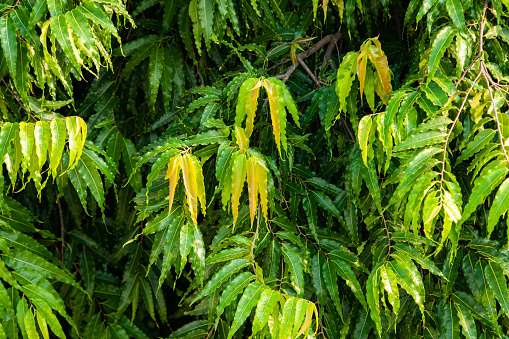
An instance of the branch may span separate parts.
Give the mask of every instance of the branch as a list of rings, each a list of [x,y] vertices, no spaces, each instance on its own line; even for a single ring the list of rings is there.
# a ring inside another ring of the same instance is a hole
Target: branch
[[[322,48],[324,45],[332,43],[334,44],[343,37],[340,31],[334,34],[326,36],[306,50],[305,52],[297,54],[297,59],[299,62],[299,64],[305,59],[312,55]],[[297,65],[293,66],[293,65],[283,74],[275,77],[285,82],[287,82],[289,78],[295,70]]]

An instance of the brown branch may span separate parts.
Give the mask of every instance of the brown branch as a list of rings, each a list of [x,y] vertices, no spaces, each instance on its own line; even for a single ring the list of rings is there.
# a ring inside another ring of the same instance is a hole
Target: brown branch
[[[317,87],[321,88],[321,84],[319,80],[318,79],[300,57],[297,57],[297,60],[299,63],[301,65],[311,78]]]
[[[315,53],[327,44],[336,42],[342,38],[341,32],[334,33],[336,34],[326,36],[306,50],[305,52],[297,54],[297,60],[302,60],[302,61]],[[284,82],[287,82],[289,78],[296,69],[297,65],[293,66],[293,65],[283,74],[275,77],[279,79]]]
[[[18,103],[25,112],[26,113],[28,113],[27,110],[23,104],[10,88],[3,78],[1,80],[4,84],[8,90]]]

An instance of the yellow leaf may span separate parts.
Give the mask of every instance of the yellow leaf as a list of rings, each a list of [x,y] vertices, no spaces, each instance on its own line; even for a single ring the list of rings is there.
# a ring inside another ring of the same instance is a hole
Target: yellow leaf
[[[371,61],[374,64],[380,79],[382,85],[383,91],[386,95],[391,95],[391,83],[390,79],[388,62],[386,57],[381,47],[381,45],[377,38],[371,39],[372,45],[369,46],[368,54]]]
[[[247,160],[247,180],[248,184],[249,202],[251,225],[252,227],[256,213],[257,203],[257,199],[258,195],[257,193],[258,189],[257,182],[257,178],[256,161],[254,157],[252,157]]]
[[[253,87],[254,88],[246,90],[245,95],[245,111],[247,116],[246,125],[246,133],[249,139],[252,133],[254,124],[254,120],[257,107],[257,103],[259,94],[259,90],[262,84],[262,80],[255,80]]]
[[[237,143],[240,149],[244,149],[242,150],[249,148],[249,140],[248,140],[245,132],[241,127],[237,126],[235,126],[235,134]]]
[[[290,53],[291,59],[294,68],[295,67],[296,67],[297,60],[296,55],[296,45],[295,43],[291,45]]]
[[[186,191],[188,205],[191,216],[193,222],[197,227],[197,203],[198,205],[197,196],[197,181],[195,169],[189,154],[181,156],[182,173],[184,184]]]
[[[267,80],[265,80],[263,84],[267,92],[269,100],[270,112],[275,140],[280,156],[281,156],[281,130],[279,112],[279,97],[277,87],[272,83]]]
[[[258,185],[258,190],[260,194],[260,202],[262,209],[263,214],[266,221],[268,220],[268,202],[267,195],[268,197],[267,188],[267,179],[268,171],[262,159],[256,159],[256,173]]]
[[[316,307],[314,303],[310,302],[309,303],[306,310],[306,312],[305,319],[299,331],[296,336],[297,339],[300,335],[301,335],[308,330],[311,324],[313,315],[313,310],[316,314]],[[318,320],[318,316],[316,319]]]
[[[361,101],[362,103],[363,95],[362,97],[364,86],[366,73],[367,59],[368,59],[367,52],[368,49],[371,44],[371,43],[368,39],[368,41],[364,43],[361,47],[360,52],[357,57],[357,62],[356,66],[357,70],[357,74],[359,79],[360,85],[360,89]]]
[[[204,179],[203,175],[202,168],[198,159],[193,155],[188,155],[188,156],[192,163],[194,167],[195,177],[196,175],[197,191],[197,196],[201,206],[202,213],[205,215],[206,213],[206,201],[205,190]]]
[[[323,4],[322,5],[324,13],[324,21],[326,20],[327,12],[328,4],[329,0],[323,0]]]
[[[246,159],[244,154],[238,152],[234,153],[232,160],[233,160],[232,173],[232,194],[231,198],[233,219],[233,225],[235,226],[238,216],[238,208],[239,204],[240,196],[242,192],[244,183],[246,176]]]
[[[172,158],[168,164],[168,167],[165,179],[169,179],[169,194],[168,198],[169,202],[169,213],[171,213],[172,206],[174,198],[175,193],[175,189],[177,185],[179,178],[179,174],[181,166],[181,156],[177,155]]]

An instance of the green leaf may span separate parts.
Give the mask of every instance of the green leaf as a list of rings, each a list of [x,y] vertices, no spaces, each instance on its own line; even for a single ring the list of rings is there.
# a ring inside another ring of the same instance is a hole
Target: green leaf
[[[433,42],[428,63],[428,79],[432,79],[441,59],[444,55],[447,49],[450,45],[456,33],[456,29],[450,26],[444,26],[436,36]]]
[[[325,285],[326,286],[332,300],[340,317],[343,318],[343,311],[341,303],[339,296],[336,271],[336,266],[331,260],[326,260],[322,267],[322,273]]]
[[[233,336],[244,323],[250,314],[253,307],[256,305],[261,294],[265,290],[266,286],[259,283],[260,282],[255,281],[250,284],[245,290],[238,304],[236,311],[235,316],[228,334],[228,339],[232,338]]]
[[[391,130],[391,124],[393,123],[397,113],[401,104],[405,99],[408,94],[408,92],[402,90],[392,94],[391,98],[388,103],[383,122],[384,128],[383,142],[385,151],[388,152],[388,145],[392,144],[392,140]]]
[[[2,125],[0,132],[0,168],[3,163],[5,158],[5,155],[8,154],[11,144],[15,138],[17,133],[19,129],[19,123],[11,123],[7,122]]]
[[[79,263],[80,269],[81,274],[84,282],[85,288],[89,295],[92,296],[94,291],[95,283],[95,278],[96,274],[95,269],[95,262],[93,258],[87,250],[83,249],[81,254]]]
[[[489,239],[500,217],[506,212],[509,207],[509,179],[505,179],[496,194],[489,212],[488,221],[486,228],[487,234],[487,238]]]
[[[296,292],[297,292],[297,296],[301,296],[304,292],[305,285],[304,284],[304,274],[301,260],[300,255],[301,255],[298,249],[287,243],[282,243],[281,246],[284,259],[288,266],[291,273],[291,277],[292,285]]]
[[[187,257],[190,252],[194,238],[194,226],[186,223],[185,222],[181,229],[179,239],[180,237],[180,252],[181,260],[179,276],[182,272],[187,262]]]
[[[32,253],[23,250],[15,249],[10,250],[9,257],[5,257],[5,263],[13,269],[26,268],[32,269],[47,278],[57,280],[76,287],[80,290],[83,291],[80,285],[75,281],[71,275],[49,262],[40,257],[37,256]]]
[[[325,299],[327,296],[327,288],[324,281],[322,271],[323,266],[325,262],[325,256],[321,253],[316,253],[312,260],[311,269],[313,286],[316,294],[320,303],[321,304],[325,304]]]
[[[213,6],[214,5],[213,0],[197,0],[197,10],[199,22],[200,23],[204,39],[208,51],[210,49],[211,41],[213,38],[214,13]]]
[[[395,152],[397,152],[412,149],[430,146],[435,144],[445,142],[446,135],[448,134],[436,131],[431,131],[429,132],[421,133],[411,136],[406,139],[400,144],[393,148]]]
[[[396,261],[391,261],[386,264],[390,267],[395,273],[398,280],[398,284],[410,294],[413,298],[419,307],[421,313],[424,313],[424,302],[425,296],[424,287],[420,275],[417,270],[417,269],[410,259],[405,255],[401,255],[401,251]]]
[[[474,182],[474,186],[468,202],[463,211],[462,219],[458,222],[457,227],[463,224],[474,211],[478,205],[482,203],[487,196],[504,180],[509,170],[503,163],[502,161],[496,161],[490,163],[481,173],[481,174]]]
[[[255,316],[253,321],[252,332],[253,337],[264,328],[268,321],[270,313],[273,313],[274,309],[281,297],[280,292],[267,288],[262,293],[257,305]]]
[[[467,33],[464,15],[464,11],[461,2],[456,1],[452,0],[446,0],[446,7],[449,14],[449,16],[452,20],[454,24],[461,32],[466,34]]]
[[[0,18],[0,40],[4,56],[7,62],[7,65],[11,76],[16,82],[17,78],[16,70],[17,50],[17,35],[15,27],[14,22],[9,16],[4,16]]]
[[[388,296],[388,299],[393,308],[393,311],[397,317],[399,312],[400,307],[399,292],[399,288],[398,288],[396,275],[390,267],[381,266],[379,272],[381,281]]]
[[[318,241],[318,237],[317,233],[318,227],[318,221],[317,216],[316,203],[313,195],[310,194],[306,192],[307,194],[303,197],[302,203],[307,219],[309,227],[314,238],[314,239]]]
[[[415,248],[404,244],[395,244],[394,248],[405,253],[405,255],[409,257],[421,265],[425,269],[426,269],[435,275],[442,277],[442,273],[435,265],[431,260],[427,258],[422,254],[418,252]]]
[[[234,274],[243,268],[250,265],[250,261],[246,259],[237,259],[233,260],[218,271],[207,284],[201,292],[196,298],[194,302],[208,295],[214,291],[221,286],[223,282],[224,282]]]
[[[468,159],[481,150],[492,140],[494,135],[495,135],[496,131],[491,129],[485,129],[480,132],[475,136],[474,140],[468,143],[467,147],[456,160],[456,164],[458,164],[464,160]]]
[[[221,295],[219,304],[218,304],[217,308],[216,325],[227,306],[229,306],[233,302],[244,289],[247,286],[256,278],[251,272],[245,272],[240,274],[228,284]]]
[[[95,165],[89,157],[82,157],[78,162],[77,169],[87,186],[90,190],[94,198],[97,202],[103,213],[105,209],[104,202],[105,204],[105,195],[103,183],[99,173]]]
[[[157,45],[150,50],[149,69],[150,99],[153,109],[155,104],[157,97],[161,80],[165,65],[165,56],[164,49],[162,45]]]
[[[358,130],[358,135],[359,147],[362,153],[362,158],[365,166],[368,166],[368,155],[369,151],[368,147],[371,147],[371,145],[368,145],[369,140],[369,136],[371,129],[372,123],[372,119],[370,115],[366,115],[360,120]]]
[[[488,284],[493,292],[497,300],[500,304],[503,311],[508,315],[509,309],[509,292],[507,288],[507,282],[502,269],[497,263],[492,262],[488,262],[485,268],[485,272],[486,280]]]
[[[366,296],[367,302],[369,306],[371,318],[375,324],[379,335],[380,336],[382,332],[382,327],[380,313],[379,287],[379,268],[383,265],[380,263],[373,268],[367,279],[366,286]]]
[[[476,326],[472,315],[468,309],[460,304],[455,304],[460,325],[461,325],[463,335],[468,339],[474,339],[478,338]]]
[[[64,121],[60,119],[55,119],[50,122],[51,136],[50,164],[50,170],[54,179],[57,177],[57,169],[61,161],[67,135],[66,130],[66,126]]]
[[[68,25],[63,14],[56,16],[52,16],[50,20],[50,25],[52,33],[53,33],[67,57],[71,62],[79,76],[82,77],[81,63],[75,50],[74,42],[70,38],[68,31]]]
[[[445,331],[444,337],[453,339],[460,338],[459,319],[454,306],[450,300],[445,305],[443,311],[442,326]]]
[[[336,272],[341,278],[345,280],[346,284],[350,287],[356,297],[360,302],[365,309],[367,309],[367,305],[364,297],[364,293],[355,275],[349,266],[341,260],[335,259],[333,261],[336,265]]]

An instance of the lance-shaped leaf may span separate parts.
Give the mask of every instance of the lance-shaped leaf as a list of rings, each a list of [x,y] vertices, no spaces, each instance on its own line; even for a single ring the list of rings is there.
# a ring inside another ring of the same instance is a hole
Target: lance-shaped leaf
[[[269,173],[265,163],[262,159],[258,158],[257,159],[255,167],[258,189],[260,196],[260,204],[262,208],[262,212],[264,217],[267,222],[268,218],[268,179]]]
[[[355,275],[349,265],[348,265],[343,261],[335,258],[333,261],[336,265],[335,270],[338,275],[342,278],[351,289],[355,296],[360,302],[363,307],[367,309],[366,300],[365,302],[364,294],[360,285]]]
[[[232,211],[233,217],[233,222],[235,226],[238,216],[238,208],[239,204],[240,196],[242,192],[247,173],[246,156],[239,151],[234,154],[232,158],[232,167],[231,190],[232,193],[231,198]]]
[[[175,155],[168,163],[168,168],[166,174],[165,179],[169,179],[169,194],[168,198],[169,202],[169,211],[171,211],[174,199],[175,194],[175,190],[179,180],[179,175],[181,167],[181,162],[180,155]]]
[[[435,131],[428,131],[430,132],[421,133],[413,135],[404,140],[402,143],[393,148],[395,152],[401,151],[429,146],[439,143],[445,142],[446,137],[446,133]]]
[[[397,279],[395,274],[390,267],[385,266],[381,266],[379,272],[382,284],[387,293],[389,301],[393,308],[393,311],[397,316],[400,308],[399,289],[397,283]]]
[[[442,273],[431,260],[427,258],[413,247],[403,244],[397,244],[393,247],[399,251],[404,252],[404,254],[420,264],[423,268],[428,270],[435,275],[442,277]]]
[[[66,117],[66,125],[68,137],[69,147],[69,163],[68,170],[74,168],[78,161],[81,157],[82,150],[86,140],[87,132],[87,126],[83,119],[79,117],[73,116],[75,117]]]
[[[417,269],[409,257],[400,252],[398,255],[393,255],[396,257],[396,261],[391,261],[386,264],[390,267],[396,275],[398,280],[398,284],[404,289],[412,296],[419,307],[420,311],[424,314],[424,304],[425,294],[423,282]]]
[[[492,129],[485,129],[478,133],[475,137],[473,141],[469,142],[466,148],[462,153],[456,160],[456,164],[458,164],[464,160],[469,158],[481,150],[492,140],[494,135],[495,135],[496,131]]]
[[[343,311],[339,297],[338,287],[337,280],[337,276],[335,270],[335,266],[332,261],[326,260],[322,267],[322,273],[324,282],[327,289],[339,315],[340,315],[341,319],[343,318]]]
[[[38,158],[39,170],[41,170],[43,166],[46,162],[48,150],[50,144],[51,134],[50,123],[42,121],[37,121],[35,125],[35,143],[37,156]]]
[[[463,224],[468,218],[474,212],[478,205],[482,203],[485,199],[505,178],[509,170],[502,161],[494,161],[487,165],[483,170],[478,178],[474,182],[474,186],[468,202],[464,209],[462,219],[458,222],[457,227]]]
[[[164,48],[162,45],[157,45],[152,48],[150,52],[149,67],[149,73],[150,95],[150,100],[153,108],[155,104],[157,97],[165,64],[164,57],[165,59]]]
[[[489,239],[500,217],[508,210],[509,206],[509,179],[505,179],[505,181],[501,185],[496,194],[489,212],[488,221],[486,228],[487,232],[487,237]]]
[[[220,317],[223,313],[226,307],[230,305],[233,301],[237,299],[238,295],[243,291],[245,287],[249,285],[255,278],[253,274],[249,272],[245,272],[240,274],[228,284],[221,295],[219,304],[217,307],[216,325],[218,322]]]
[[[464,11],[461,2],[451,0],[447,0],[446,3],[446,7],[450,17],[452,20],[454,24],[461,32],[466,34],[466,27],[464,15]]]
[[[367,302],[369,306],[371,318],[376,325],[377,331],[380,336],[382,332],[382,327],[380,313],[379,285],[379,269],[382,265],[382,263],[378,263],[372,270],[367,280],[366,285],[366,296]]]
[[[256,304],[261,294],[267,287],[261,284],[257,281],[250,284],[245,290],[238,304],[232,325],[228,334],[228,339],[231,339],[233,336],[244,323],[250,314],[253,308]]]
[[[357,136],[358,136],[359,147],[362,153],[362,158],[365,166],[367,166],[368,160],[369,147],[372,147],[369,143],[369,136],[371,129],[372,123],[372,119],[370,115],[365,115],[359,123],[358,132]]]
[[[57,169],[61,161],[66,139],[67,138],[66,127],[64,120],[60,119],[53,119],[50,124],[51,136],[50,164],[49,168],[51,172],[54,179],[57,177]]]
[[[263,85],[266,90],[268,96],[273,132],[277,148],[281,157],[281,143],[286,151],[287,148],[286,139],[286,113],[283,109],[283,112],[280,112],[280,99],[283,103],[283,107],[284,109],[284,99],[280,97],[278,87],[275,83],[272,82],[268,79],[264,79]]]
[[[226,265],[214,275],[212,279],[209,281],[205,287],[193,302],[197,301],[211,293],[221,286],[221,284],[241,269],[249,265],[250,261],[246,259],[235,259]]]
[[[459,319],[459,323],[461,326],[463,335],[468,339],[474,339],[478,338],[476,326],[472,315],[468,309],[464,306],[460,304],[455,304],[456,309],[457,311],[457,315]]]
[[[297,293],[298,297],[303,294],[305,286],[304,285],[304,274],[301,259],[301,255],[296,248],[291,245],[287,243],[282,243],[282,246],[281,246],[284,259],[288,266],[292,274],[291,277],[292,285]]]
[[[279,334],[279,338],[291,338],[292,329],[293,327],[293,322],[295,318],[296,313],[296,309],[298,298],[290,298],[284,303],[283,312],[283,317],[280,326]]]
[[[5,122],[1,128],[0,133],[0,168],[3,163],[5,159],[5,155],[8,154],[11,144],[15,139],[16,135],[19,130],[19,123],[13,123]]]
[[[51,30],[56,39],[74,67],[76,72],[82,77],[82,73],[81,68],[83,61],[80,57],[79,53],[77,53],[72,36],[68,31],[69,27],[66,21],[64,13],[60,15],[51,17],[50,24]]]
[[[258,301],[252,328],[252,336],[253,336],[262,330],[267,323],[270,315],[274,310],[274,308],[277,304],[281,297],[280,291],[273,290],[268,288],[263,291],[259,300]]]
[[[17,34],[14,22],[9,16],[4,16],[0,18],[0,40],[4,56],[5,56],[11,77],[17,82],[16,64],[17,56]]]
[[[339,67],[338,66],[336,86],[335,90],[338,97],[340,107],[339,108],[339,112],[345,112],[346,108],[346,100],[350,93],[352,86],[353,81],[355,77],[356,59],[356,52],[348,52],[344,57]]]
[[[494,294],[497,300],[500,304],[503,311],[507,314],[509,313],[509,292],[507,288],[507,282],[502,269],[497,263],[493,262],[488,262],[485,268],[485,272],[486,280]]]
[[[451,43],[457,31],[456,29],[450,26],[444,26],[436,36],[433,42],[428,63],[428,79],[433,79],[435,73],[438,68],[439,63],[441,59],[444,55],[447,49]]]
[[[35,125],[31,123],[21,122],[20,121],[19,126],[20,139],[22,154],[23,155],[22,162],[22,171],[24,175],[29,167],[30,159],[35,142],[35,134],[34,136]],[[3,139],[0,131],[0,146]]]
[[[97,202],[100,207],[102,212],[104,213],[105,205],[104,207],[105,199],[105,195],[103,183],[100,175],[96,167],[92,161],[88,158],[83,157],[83,158],[79,160],[77,165],[77,169],[80,175],[81,175],[87,186],[90,190],[94,198]]]
[[[187,262],[187,256],[189,255],[194,239],[194,227],[186,223],[182,227],[180,231],[180,253],[181,259],[179,275],[181,274]]]
[[[368,50],[368,54],[371,61],[375,66],[382,85],[383,91],[386,95],[390,95],[391,93],[390,71],[387,59],[382,49],[378,37],[370,40],[373,44],[369,46]]]
[[[258,183],[257,174],[258,174],[256,169],[257,161],[254,157],[250,157],[247,161],[246,168],[247,166],[247,177],[249,200],[249,204],[251,225],[253,225],[257,207],[258,203],[257,204],[258,192]]]
[[[460,338],[460,330],[459,326],[460,322],[455,307],[450,300],[445,305],[443,311],[443,316],[441,320],[443,331],[445,332],[444,335],[445,338]]]

